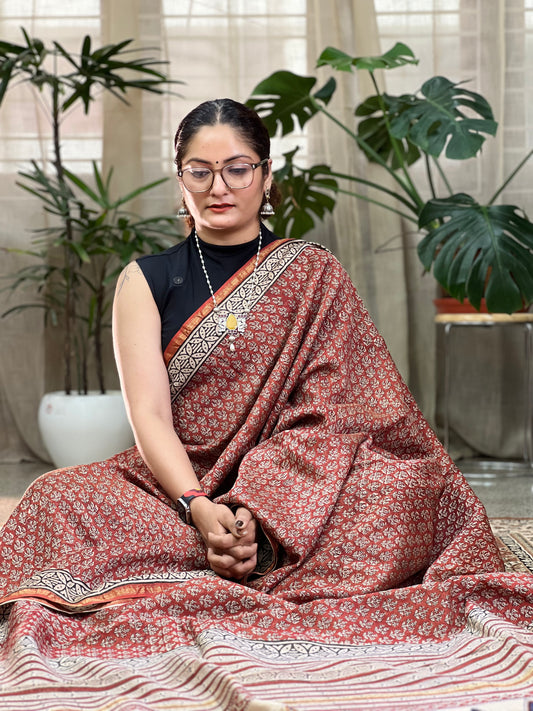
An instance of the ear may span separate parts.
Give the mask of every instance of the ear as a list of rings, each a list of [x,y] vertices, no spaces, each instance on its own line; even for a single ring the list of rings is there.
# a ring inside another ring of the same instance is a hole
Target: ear
[[[186,190],[183,184],[182,178],[177,175],[176,176],[176,180],[177,180],[183,204],[185,205],[185,202]]]
[[[273,180],[272,165],[272,160],[273,159],[269,158],[268,163],[268,172],[264,179],[264,190],[271,189],[272,184]]]

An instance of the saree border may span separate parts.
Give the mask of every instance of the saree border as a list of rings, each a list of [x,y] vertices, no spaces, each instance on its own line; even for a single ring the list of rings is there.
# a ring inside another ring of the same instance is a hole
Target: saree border
[[[316,243],[286,238],[272,243],[261,250],[260,261],[254,271],[255,260],[251,260],[218,290],[215,295],[219,306],[228,312],[239,311],[244,299],[250,304],[249,312],[253,309],[273,284],[278,280],[304,249],[311,246],[327,249]],[[217,327],[218,317],[215,312],[213,300],[210,298],[193,314],[171,340],[164,353],[170,382],[171,402],[175,399],[217,347],[227,336],[225,332],[220,333]]]
[[[33,600],[47,607],[69,614],[94,611],[104,607],[120,605],[138,598],[153,597],[169,585],[184,584],[203,578],[211,578],[216,575],[210,570],[196,570],[190,571],[150,573],[121,580],[110,580],[93,589],[64,569],[49,569],[35,575],[23,583],[18,589],[2,598],[0,607],[21,600]]]
[[[209,297],[200,308],[189,317],[176,334],[172,337],[164,351],[164,357],[167,367],[181,346],[194,331],[197,326],[214,310],[214,305],[212,297]],[[242,267],[226,282],[216,291],[217,303],[221,306],[236,287],[237,288],[241,282],[251,276],[255,269],[255,258],[252,258]],[[258,268],[272,250],[279,246],[278,242],[273,242],[262,249],[259,256]]]

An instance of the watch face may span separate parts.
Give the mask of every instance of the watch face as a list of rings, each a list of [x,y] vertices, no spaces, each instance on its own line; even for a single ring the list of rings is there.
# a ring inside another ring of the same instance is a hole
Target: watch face
[[[176,501],[176,503],[178,514],[184,523],[190,524],[190,510],[189,503],[181,498]]]

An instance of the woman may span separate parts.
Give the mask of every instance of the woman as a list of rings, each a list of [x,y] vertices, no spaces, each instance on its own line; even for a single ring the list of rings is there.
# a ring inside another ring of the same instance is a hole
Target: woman
[[[166,366],[161,351],[200,306],[212,297],[215,310],[219,308],[212,289],[220,286],[257,251],[262,243],[259,214],[264,195],[271,192],[272,178],[268,133],[251,112],[234,101],[204,103],[183,122],[175,137],[176,159],[180,187],[195,230],[187,242],[160,256],[142,259],[126,268],[119,281],[114,312],[116,354],[122,385],[137,443],[145,461],[171,499],[190,508],[191,521],[201,534],[207,548],[209,565],[218,574],[239,579],[254,569],[256,562],[255,522],[247,509],[238,508],[234,514],[225,504],[217,504],[205,496],[193,467],[174,427]],[[182,281],[175,286],[169,279],[175,271]],[[264,243],[272,242],[272,235]]]
[[[242,104],[226,99],[202,103],[183,120],[175,136],[177,174],[184,202],[181,211],[193,227],[188,239],[162,254],[140,258],[125,269],[118,282],[114,307],[114,337],[118,367],[137,446],[104,462],[52,472],[33,484],[4,528],[0,581],[4,603],[14,601],[35,622],[44,614],[39,604],[79,613],[72,618],[48,615],[47,645],[57,655],[70,648],[87,655],[136,656],[191,644],[201,631],[215,627],[254,639],[306,639],[348,643],[443,638],[464,624],[464,599],[473,584],[481,597],[486,573],[497,575],[503,568],[484,510],[423,419],[343,268],[326,249],[302,241],[277,239],[261,222],[260,215],[271,214],[272,175],[268,134],[257,115]]]

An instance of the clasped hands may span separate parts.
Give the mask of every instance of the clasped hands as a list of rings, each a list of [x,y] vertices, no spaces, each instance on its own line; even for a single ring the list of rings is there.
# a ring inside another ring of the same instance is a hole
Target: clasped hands
[[[253,571],[257,563],[256,521],[249,510],[240,506],[234,513],[229,507],[223,504],[216,504],[205,497],[197,497],[191,501],[191,515],[193,523],[201,535],[207,547],[207,560],[212,570],[222,577],[240,580]]]

